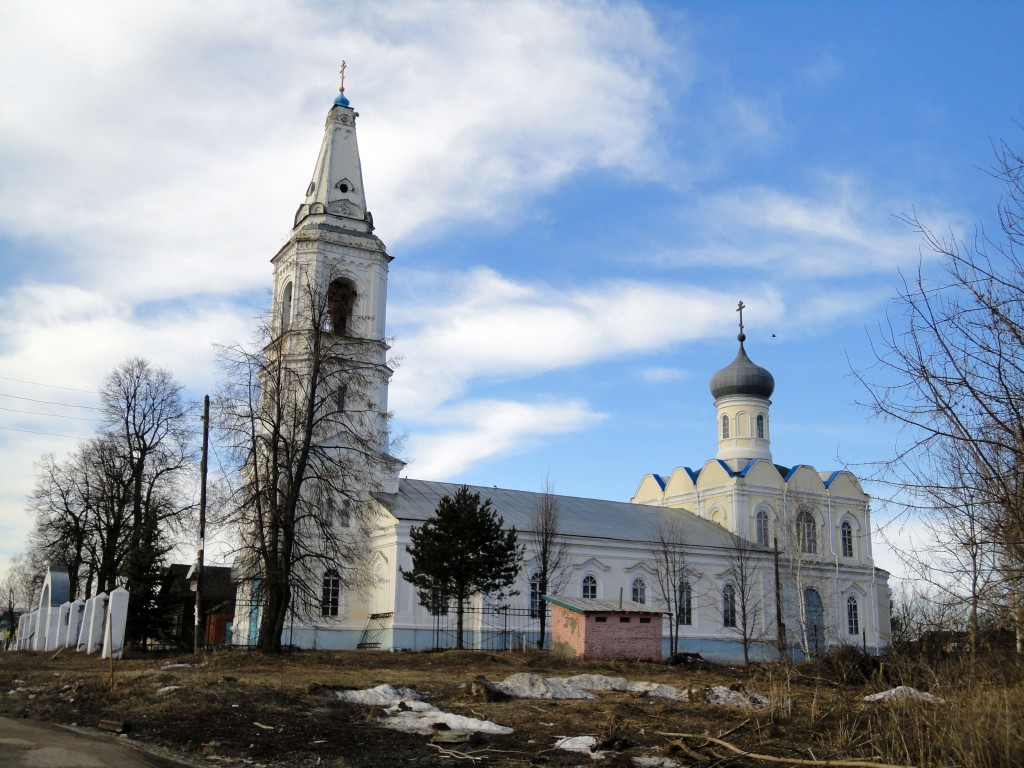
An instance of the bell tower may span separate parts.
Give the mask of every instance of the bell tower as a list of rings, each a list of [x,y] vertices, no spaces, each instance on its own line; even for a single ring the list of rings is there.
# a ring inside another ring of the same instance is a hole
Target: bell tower
[[[356,130],[357,114],[345,94],[343,61],[339,92],[328,112],[321,147],[305,195],[296,212],[289,240],[271,260],[273,267],[273,316],[271,320],[272,347],[298,367],[308,364],[312,376],[311,336],[317,336],[320,351],[328,344],[330,360],[345,370],[334,390],[321,398],[317,407],[334,408],[345,415],[339,422],[337,438],[339,451],[359,444],[358,452],[375,451],[385,460],[376,462],[374,487],[365,490],[397,491],[397,477],[403,463],[389,455],[387,390],[392,372],[388,366],[385,327],[389,257],[384,243],[374,233],[373,221],[366,204]],[[310,334],[315,325],[320,333]]]

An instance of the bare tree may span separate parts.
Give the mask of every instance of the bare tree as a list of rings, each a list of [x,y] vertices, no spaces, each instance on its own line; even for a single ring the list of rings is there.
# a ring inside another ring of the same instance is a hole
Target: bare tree
[[[878,374],[857,374],[868,392],[868,405],[879,418],[900,426],[901,441],[893,458],[880,467],[877,479],[903,492],[900,499],[911,512],[932,506],[936,488],[967,490],[971,507],[961,507],[962,514],[972,515],[979,505],[987,511],[985,540],[992,542],[1019,651],[1024,653],[1024,498],[1021,477],[1024,472],[1024,260],[1019,252],[1024,241],[1024,157],[1004,142],[995,147],[996,167],[991,173],[1004,187],[998,208],[999,232],[992,236],[979,225],[969,239],[936,234],[914,213],[904,218],[922,237],[924,249],[938,256],[938,273],[923,262],[914,276],[905,278],[897,299],[898,317],[881,326],[873,338]],[[962,454],[967,472],[943,478],[942,455]]]
[[[680,588],[686,577],[685,535],[681,523],[675,519],[666,519],[657,527],[651,549],[651,553],[655,575],[655,585],[659,598],[668,608],[670,627],[670,655],[675,655],[678,650],[679,625],[682,619],[681,613],[692,607],[681,604]]]
[[[380,488],[380,479],[393,469],[393,460],[386,452],[386,416],[371,399],[377,382],[391,373],[380,362],[384,341],[352,337],[351,324],[339,323],[328,292],[312,284],[305,286],[300,319],[281,331],[270,321],[263,327],[258,347],[235,345],[218,350],[225,377],[217,408],[218,437],[235,461],[235,482],[226,518],[240,529],[244,577],[250,580],[259,616],[259,650],[278,653],[289,610],[308,617],[320,609],[322,579],[328,574],[345,590],[367,584],[366,543],[369,521],[369,493]]]
[[[546,607],[541,597],[546,594],[557,594],[567,583],[571,570],[571,551],[568,541],[561,535],[558,498],[554,493],[554,487],[549,478],[545,478],[544,489],[532,516],[530,526],[532,533],[529,546],[534,555],[533,570],[529,575],[530,583],[530,604],[531,612],[535,611],[539,620],[539,635],[536,646],[543,649],[546,632]]]
[[[742,644],[745,664],[749,664],[749,654],[751,645],[760,635],[757,629],[757,615],[763,610],[764,600],[764,591],[762,581],[761,556],[759,552],[754,550],[746,540],[738,536],[733,536],[732,546],[727,550],[727,580],[722,589],[723,612],[727,619],[731,607],[731,623],[727,620],[725,624],[739,635]]]

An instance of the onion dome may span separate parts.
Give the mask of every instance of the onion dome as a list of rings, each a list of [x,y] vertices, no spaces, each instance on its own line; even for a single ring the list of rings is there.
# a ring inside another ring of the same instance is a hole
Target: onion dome
[[[774,390],[774,378],[770,372],[752,362],[747,355],[744,348],[745,335],[741,332],[737,337],[740,343],[739,351],[732,362],[713,376],[710,383],[710,390],[715,400],[729,395],[744,395],[770,398]]]

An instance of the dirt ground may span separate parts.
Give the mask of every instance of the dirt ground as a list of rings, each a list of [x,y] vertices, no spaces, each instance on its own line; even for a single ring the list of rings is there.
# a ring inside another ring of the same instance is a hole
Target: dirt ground
[[[615,662],[567,662],[545,654],[492,654],[463,652],[403,653],[361,652],[296,652],[272,658],[245,652],[217,652],[200,655],[135,654],[115,664],[111,691],[109,662],[73,653],[39,654],[22,652],[0,654],[0,715],[93,727],[104,721],[125,722],[129,738],[202,764],[233,766],[431,766],[480,763],[490,766],[573,766],[594,762],[586,755],[553,749],[557,736],[594,735],[612,752],[599,765],[636,765],[634,757],[671,757],[680,765],[714,765],[727,754],[720,748],[667,734],[690,733],[722,737],[749,750],[787,757],[849,757],[828,727],[831,715],[877,687],[863,683],[847,688],[790,670],[783,681],[779,667],[737,667]],[[483,735],[466,744],[433,745],[430,737],[386,729],[379,724],[380,709],[339,702],[331,689],[373,687],[383,683],[413,688],[441,710],[492,721],[515,730],[510,736]],[[686,700],[675,701],[633,693],[600,693],[595,700],[488,700],[472,682],[479,676],[498,682],[519,671],[554,677],[593,673],[668,684],[695,694]],[[773,698],[791,697],[792,703],[760,711],[708,705],[700,693],[707,686],[739,684]],[[763,765],[741,758],[726,760],[731,765]]]

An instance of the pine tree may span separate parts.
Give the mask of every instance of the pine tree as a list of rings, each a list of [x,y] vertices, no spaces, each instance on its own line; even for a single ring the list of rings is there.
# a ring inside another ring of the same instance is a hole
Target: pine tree
[[[457,649],[463,649],[463,622],[465,603],[477,594],[517,594],[503,591],[518,577],[523,553],[515,528],[504,530],[504,520],[491,506],[490,498],[481,503],[479,493],[473,493],[463,485],[453,497],[445,496],[439,502],[434,516],[409,532],[412,543],[405,548],[411,556],[413,565],[411,571],[401,570],[402,577],[416,588],[422,605],[431,609],[454,598],[457,605]]]

